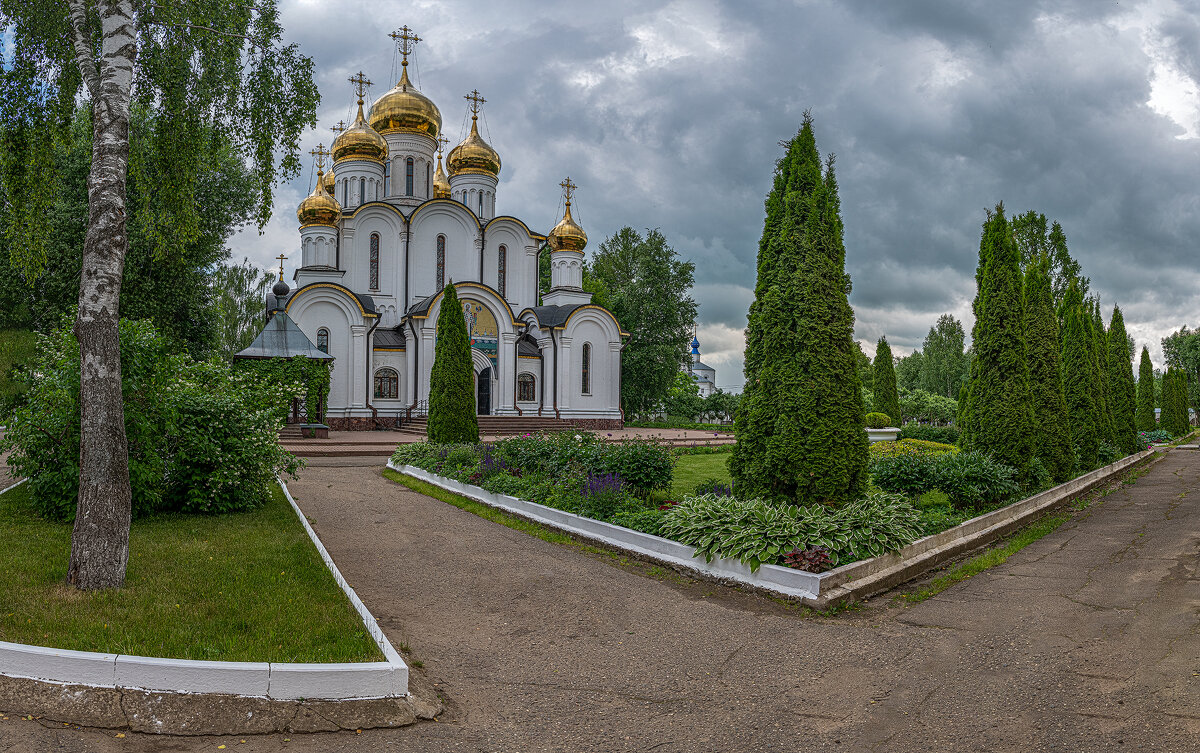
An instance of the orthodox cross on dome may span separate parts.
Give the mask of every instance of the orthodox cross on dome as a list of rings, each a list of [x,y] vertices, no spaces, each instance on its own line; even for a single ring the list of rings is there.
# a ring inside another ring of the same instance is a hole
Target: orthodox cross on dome
[[[564,181],[559,184],[563,190],[563,194],[566,205],[569,207],[571,203],[571,199],[574,191],[577,187],[568,176]]]
[[[398,48],[402,55],[402,66],[407,67],[408,63],[408,57],[412,52],[416,44],[422,40],[406,25],[400,29],[387,35],[392,38],[396,43]]]
[[[486,99],[482,98],[476,88],[469,94],[464,96],[464,98],[471,102],[470,108],[472,113],[473,120],[477,118],[480,107],[483,103],[486,103]]]
[[[449,143],[449,139],[443,134],[438,134],[437,141],[439,142],[438,149],[439,156],[441,156],[444,150],[444,146]]]
[[[345,120],[339,120],[337,124],[331,128],[331,131],[340,135],[343,132],[347,129],[347,125]]]
[[[282,281],[283,277],[284,266],[283,263],[288,257],[282,253],[276,258],[280,261],[279,272],[279,280]]]
[[[326,149],[323,143],[319,145],[314,149],[310,151],[310,155],[314,156],[316,160],[317,169],[319,173],[324,171],[325,161],[326,157],[330,156],[330,151]]]
[[[371,86],[372,82],[366,78],[364,73],[361,71],[348,79],[355,87],[360,106],[363,102],[363,98],[367,87]]]

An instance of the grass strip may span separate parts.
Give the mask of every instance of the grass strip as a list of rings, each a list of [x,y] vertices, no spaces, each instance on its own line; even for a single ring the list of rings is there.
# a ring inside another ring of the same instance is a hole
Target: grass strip
[[[133,521],[125,586],[119,589],[85,593],[64,584],[71,543],[72,524],[46,520],[34,512],[28,483],[0,495],[0,640],[65,649],[167,658],[225,661],[322,662],[378,661],[384,658],[344,593],[340,589],[278,486],[265,506],[252,511],[222,515],[161,514]]]

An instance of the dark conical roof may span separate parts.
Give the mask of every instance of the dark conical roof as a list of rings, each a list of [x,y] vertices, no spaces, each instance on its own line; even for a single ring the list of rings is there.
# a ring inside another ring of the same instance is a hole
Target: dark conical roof
[[[284,311],[280,310],[275,313],[248,347],[234,355],[234,358],[290,358],[301,356],[322,360],[332,359],[332,356],[319,350],[296,325]]]

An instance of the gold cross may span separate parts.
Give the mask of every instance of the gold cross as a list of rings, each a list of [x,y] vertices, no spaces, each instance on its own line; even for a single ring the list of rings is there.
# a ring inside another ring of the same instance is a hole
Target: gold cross
[[[343,132],[347,129],[347,125],[345,120],[339,120],[337,124],[331,128],[332,132],[339,134]]]
[[[348,79],[355,87],[359,100],[362,100],[367,86],[368,88],[373,83],[365,77],[364,73],[360,71],[355,75]]]
[[[406,67],[408,63],[407,57],[411,54],[416,43],[423,41],[406,25],[400,29],[388,35],[397,43],[399,50],[403,56],[402,65]]]
[[[279,274],[279,280],[282,281],[283,277],[283,269],[284,271],[283,263],[288,257],[282,253],[276,258],[280,261]]]
[[[564,181],[559,184],[563,189],[566,204],[570,205],[573,192],[577,187],[577,185],[573,183],[568,176]]]
[[[323,172],[326,157],[330,156],[330,152],[325,148],[324,144],[319,144],[316,149],[310,151],[310,155],[314,156],[317,161],[317,168],[318,172]]]
[[[481,104],[485,103],[487,99],[481,98],[477,89],[468,94],[463,97],[471,102],[470,108],[474,117],[477,117]]]
[[[444,136],[444,134],[440,134],[437,138],[439,144],[438,151],[440,156],[444,150],[444,146],[449,143],[449,139]]]

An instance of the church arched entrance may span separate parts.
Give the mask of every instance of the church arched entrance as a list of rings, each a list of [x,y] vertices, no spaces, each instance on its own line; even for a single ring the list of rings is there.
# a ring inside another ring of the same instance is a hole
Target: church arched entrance
[[[477,415],[491,415],[491,393],[492,369],[489,367],[479,372],[476,380]]]

